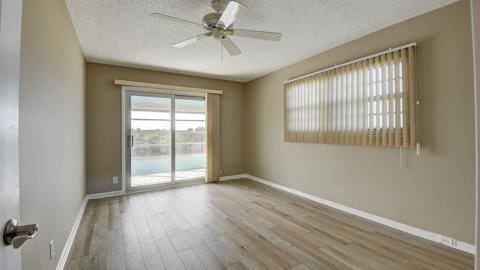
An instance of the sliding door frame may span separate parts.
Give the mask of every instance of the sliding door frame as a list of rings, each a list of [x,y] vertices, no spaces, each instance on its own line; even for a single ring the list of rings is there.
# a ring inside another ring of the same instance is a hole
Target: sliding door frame
[[[206,176],[202,178],[196,178],[186,181],[176,181],[175,177],[176,169],[176,160],[175,123],[175,96],[182,96],[201,97],[206,98],[206,93],[190,92],[173,90],[152,88],[148,88],[129,86],[122,86],[122,158],[122,193],[131,193],[175,187],[187,185],[200,184],[205,183]],[[131,161],[131,153],[128,145],[127,144],[127,139],[130,134],[131,117],[129,117],[130,109],[130,95],[146,96],[170,98],[171,102],[171,122],[170,129],[171,138],[170,142],[171,174],[171,181],[167,183],[132,188],[130,183],[131,179],[131,174],[129,166]]]
[[[476,248],[475,257],[475,269],[480,270],[480,13],[479,15],[480,7],[480,0],[470,0],[471,17],[472,37],[473,60],[475,103],[475,145],[475,167],[476,197],[475,238],[475,244]]]

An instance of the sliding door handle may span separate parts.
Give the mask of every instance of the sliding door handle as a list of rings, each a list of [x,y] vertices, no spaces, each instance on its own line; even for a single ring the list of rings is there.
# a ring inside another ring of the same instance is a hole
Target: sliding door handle
[[[134,139],[133,135],[129,135],[128,138],[128,145],[129,147],[133,147],[134,145]]]

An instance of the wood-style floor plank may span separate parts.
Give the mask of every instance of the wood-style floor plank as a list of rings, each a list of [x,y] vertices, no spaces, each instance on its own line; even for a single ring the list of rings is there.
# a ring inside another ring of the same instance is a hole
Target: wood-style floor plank
[[[219,184],[198,185],[88,201],[66,269],[213,269],[242,270],[246,269],[331,270],[473,270],[473,256],[448,248],[313,202],[275,190],[249,180],[223,182]]]

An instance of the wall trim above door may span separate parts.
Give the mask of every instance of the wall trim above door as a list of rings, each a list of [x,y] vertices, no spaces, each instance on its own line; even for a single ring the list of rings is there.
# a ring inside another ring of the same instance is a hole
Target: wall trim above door
[[[113,81],[115,85],[125,86],[140,87],[153,89],[172,90],[178,91],[182,91],[207,94],[208,93],[213,94],[217,94],[222,95],[224,91],[213,89],[209,89],[190,87],[179,86],[153,83],[140,82],[130,81],[117,79]]]

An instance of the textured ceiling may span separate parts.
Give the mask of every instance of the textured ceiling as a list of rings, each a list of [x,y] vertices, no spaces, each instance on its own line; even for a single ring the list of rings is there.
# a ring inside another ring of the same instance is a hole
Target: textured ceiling
[[[161,20],[151,17],[150,13],[157,12],[201,23],[202,17],[211,11],[210,0],[66,0],[67,5],[85,55],[88,61],[154,69],[207,76],[245,82],[359,37],[407,19],[452,3],[457,0],[246,0],[240,1],[248,6],[247,11],[235,22],[235,28],[280,32],[284,35],[280,42],[262,41],[238,37],[231,37],[244,54],[233,57],[224,52],[223,60],[220,59],[220,43],[210,37],[184,49],[174,49],[169,46],[176,42],[203,33],[194,27]]]

